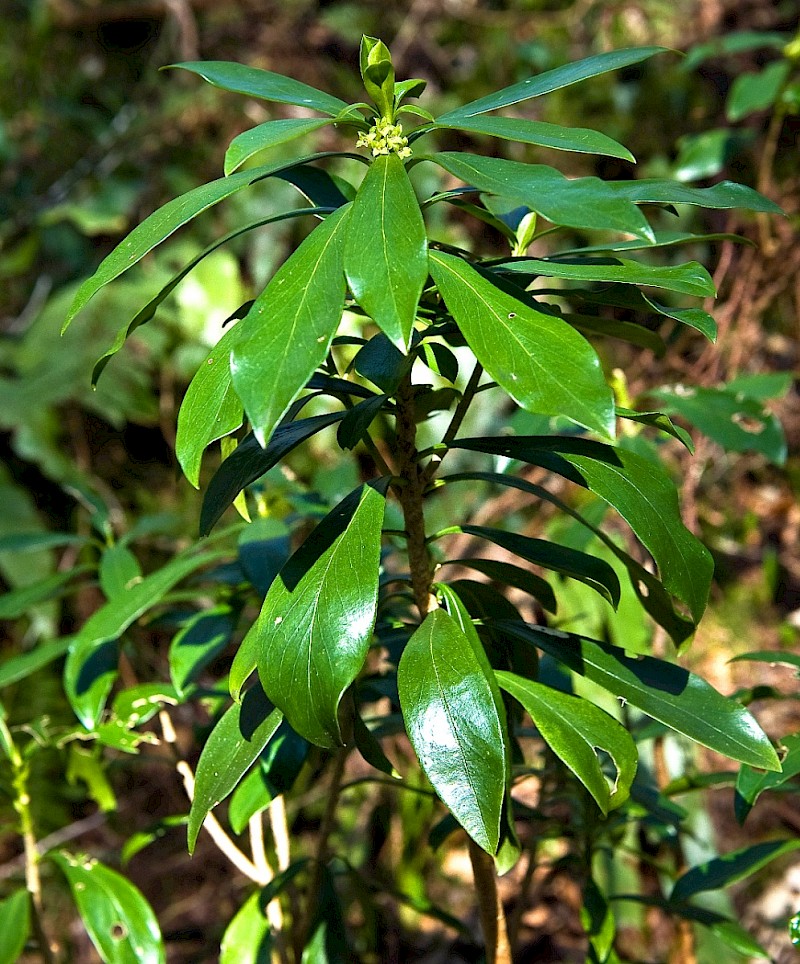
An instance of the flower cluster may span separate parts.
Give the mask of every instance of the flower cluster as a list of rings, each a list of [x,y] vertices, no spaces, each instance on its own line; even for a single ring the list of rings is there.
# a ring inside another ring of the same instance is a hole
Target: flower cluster
[[[403,134],[403,130],[401,124],[394,124],[385,118],[380,118],[368,132],[360,134],[356,147],[365,147],[371,149],[373,156],[384,155],[395,153],[401,158],[409,157],[412,153],[408,144],[408,140]]]

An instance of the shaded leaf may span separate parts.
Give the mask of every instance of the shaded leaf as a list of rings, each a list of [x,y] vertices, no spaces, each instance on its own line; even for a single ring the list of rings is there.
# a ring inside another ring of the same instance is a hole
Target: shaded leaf
[[[30,651],[18,655],[5,658],[0,668],[0,689],[26,678],[30,675],[66,653],[75,637],[67,637],[54,641],[40,644]]]
[[[713,561],[708,551],[682,524],[675,485],[659,465],[626,449],[613,447],[591,440],[567,437],[521,436],[495,439],[469,439],[453,442],[454,447],[485,452],[535,464],[561,475],[595,493],[615,508],[655,559],[666,588],[687,605],[696,622],[705,608],[713,572]]]
[[[235,330],[238,334],[232,346],[230,364],[234,389],[244,405],[257,439],[265,448],[273,432],[316,369],[326,357],[340,321],[344,304],[345,286],[342,264],[345,225],[349,208],[343,207],[332,214],[310,234],[281,267]]]
[[[152,909],[138,889],[122,875],[93,859],[75,857],[64,852],[51,852],[48,856],[64,874],[70,886],[74,900],[86,929],[102,960],[108,964],[164,964],[166,955],[158,924]]]
[[[75,578],[91,571],[92,567],[84,565],[75,567],[70,570],[56,573],[41,580],[0,595],[0,620],[13,620],[25,615],[29,610],[38,605],[52,599],[61,597],[74,588],[69,585]]]
[[[385,504],[385,486],[366,485],[355,491],[329,513],[280,572],[270,588],[261,611],[242,647],[256,645],[258,672],[266,694],[283,711],[294,730],[316,745],[330,747],[343,744],[338,715],[341,698],[362,668],[368,650],[376,616],[382,527]]]
[[[737,702],[724,696],[699,677],[676,665],[647,656],[630,657],[620,648],[566,632],[527,624],[502,622],[503,631],[542,649],[561,663],[678,732],[703,745],[735,760],[777,771],[780,766],[775,750],[753,717]]]
[[[427,236],[418,201],[402,161],[396,153],[375,157],[358,191],[348,224],[344,266],[348,282],[356,300],[400,351],[407,351],[420,296],[428,275]]]
[[[780,741],[786,752],[781,757],[782,772],[778,773],[772,772],[764,772],[745,766],[741,768],[736,781],[734,804],[734,811],[738,822],[742,825],[759,797],[765,791],[782,787],[800,774],[800,734],[794,734],[785,737]]]
[[[233,917],[227,927],[221,941],[219,964],[270,964],[272,948],[271,929],[261,904],[261,894],[257,891],[251,895]]]
[[[105,549],[102,554],[99,567],[99,578],[101,587],[106,597],[110,600],[123,594],[134,584],[142,578],[141,571],[138,561],[131,551],[124,545],[118,543]]]
[[[530,572],[512,564],[488,559],[470,557],[450,560],[443,564],[451,564],[469,567],[485,574],[493,580],[519,589],[529,594],[539,601],[544,609],[552,613],[557,612],[557,602],[551,586],[543,579]]]
[[[766,110],[774,106],[789,75],[793,65],[784,58],[768,64],[758,72],[744,72],[735,77],[731,86],[726,103],[726,115],[729,121],[735,122],[755,112]]]
[[[591,555],[551,542],[497,529],[481,526],[465,525],[459,527],[460,531],[488,540],[532,563],[557,572],[584,583],[596,591],[614,607],[618,606],[620,595],[620,586],[615,572],[608,563]]]
[[[506,778],[505,738],[488,677],[466,636],[452,617],[438,609],[429,614],[407,643],[398,667],[398,690],[407,731],[421,765],[439,796],[476,843],[492,855],[497,850]]]
[[[335,412],[283,424],[275,430],[266,448],[262,447],[254,435],[249,433],[229,457],[223,461],[206,489],[200,515],[200,535],[207,535],[243,489],[258,479],[277,464],[292,450],[316,433],[342,419],[347,412]]]
[[[217,723],[207,739],[198,762],[195,777],[195,791],[188,822],[188,848],[193,853],[198,834],[207,815],[219,802],[227,797],[256,760],[278,728],[284,715],[269,702],[260,685],[257,683],[245,693],[241,703],[234,703]]]
[[[726,887],[756,872],[774,860],[800,848],[800,840],[776,840],[753,845],[721,856],[694,867],[678,878],[670,895],[670,902],[685,901],[696,894]]]
[[[667,179],[646,178],[639,180],[606,182],[609,189],[618,196],[637,204],[651,203],[665,205],[684,204],[695,205],[711,209],[739,209],[765,213],[780,214],[784,213],[777,204],[751,188],[734,182],[724,181],[707,188],[696,188]]]
[[[431,272],[449,309],[479,361],[494,379],[525,409],[542,414],[561,414],[604,436],[613,437],[615,429],[613,395],[604,378],[599,360],[589,343],[561,319],[545,314],[499,289],[487,278],[461,259],[433,250],[430,254]]]
[[[182,695],[186,689],[229,643],[237,621],[237,614],[229,605],[221,604],[195,614],[182,627],[170,643],[169,656],[170,678],[177,692]]]

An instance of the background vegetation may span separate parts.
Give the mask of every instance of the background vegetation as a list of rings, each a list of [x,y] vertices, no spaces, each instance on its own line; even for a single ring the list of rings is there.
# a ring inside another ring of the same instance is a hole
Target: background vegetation
[[[223,149],[238,132],[266,118],[263,107],[157,68],[182,59],[233,59],[290,75],[355,100],[360,34],[380,35],[391,47],[399,75],[426,77],[442,109],[572,59],[614,47],[658,43],[687,52],[553,95],[536,118],[601,129],[630,147],[639,163],[570,155],[571,173],[623,177],[669,174],[700,185],[723,176],[755,186],[781,205],[789,217],[767,221],[710,211],[693,227],[746,234],[757,248],[714,242],[694,256],[714,267],[720,340],[714,347],[692,333],[672,341],[662,358],[647,350],[606,346],[607,367],[625,369],[628,381],[617,389],[639,405],[653,385],[667,386],[658,398],[697,431],[694,459],[670,448],[673,470],[683,481],[684,519],[713,551],[718,571],[710,610],[684,662],[726,693],[739,690],[775,741],[800,730],[791,668],[730,658],[767,649],[796,655],[800,621],[800,532],[797,387],[800,281],[797,133],[800,126],[796,4],[697,0],[622,2],[419,0],[394,4],[178,0],[6,0],[0,39],[0,551],[2,648],[1,697],[10,726],[44,720],[52,728],[72,722],[61,693],[60,662],[18,679],[2,667],[80,626],[102,600],[98,587],[73,578],[93,550],[76,541],[20,552],[14,534],[53,531],[133,547],[145,572],[168,558],[196,532],[199,498],[176,474],[173,450],[177,409],[186,386],[230,311],[265,283],[297,238],[293,221],[263,233],[248,248],[231,245],[208,259],[112,361],[93,392],[89,376],[99,348],[111,343],[119,327],[186,260],[239,221],[268,216],[282,205],[276,190],[234,199],[183,234],[139,274],[107,289],[62,340],[58,331],[77,284],[131,227],[161,203],[220,173]],[[185,831],[162,820],[185,811],[185,795],[167,752],[104,755],[73,743],[67,753],[38,754],[31,778],[37,831],[114,864],[126,839],[157,824],[158,850],[128,847],[126,872],[156,908],[172,961],[214,961],[222,927],[241,903],[244,883],[203,836],[191,862],[185,855]],[[462,848],[445,846],[436,856],[404,852],[398,822],[424,830],[433,820],[422,796],[392,814],[380,791],[357,790],[338,833],[390,854],[398,889],[418,897],[417,909],[388,905],[383,924],[394,936],[382,960],[471,960],[477,952],[468,934],[457,937],[440,915],[418,913],[425,895],[467,920],[472,902]],[[721,766],[668,739],[655,763],[662,792],[692,815],[683,857],[690,866],[712,853],[775,837],[800,836],[795,796],[763,795],[742,829],[734,818],[732,785],[708,794],[693,789],[693,777]],[[576,924],[580,893],[568,874],[543,869],[528,880],[506,880],[507,896],[529,895],[519,921],[531,960],[582,960],[584,936]],[[723,898],[777,960],[791,960],[785,920],[799,909],[800,877],[790,855]],[[278,520],[302,499],[342,497],[357,481],[333,452],[312,443],[263,493],[266,509]],[[691,961],[671,924],[652,909],[629,918],[632,959]],[[642,637],[663,655],[667,644],[633,619],[611,627],[578,590],[558,615],[571,630]],[[138,664],[165,678],[170,626],[153,623],[136,629]],[[91,960],[93,952],[66,899],[50,904],[76,960]],[[545,530],[548,518],[527,519],[521,502],[508,495],[484,508],[487,515],[516,517],[529,535]],[[20,875],[19,837],[0,834],[0,888]],[[311,784],[305,793],[311,817],[292,830],[313,837],[324,800]],[[192,754],[192,728],[204,722],[187,709],[179,719],[178,743]],[[689,400],[677,388],[684,380],[704,386],[708,394]],[[632,880],[645,891],[652,871],[642,860]],[[691,950],[702,962],[720,952],[703,943]],[[456,218],[448,226],[455,242],[470,228]],[[750,408],[730,404],[744,384]],[[767,376],[726,388],[734,378]],[[487,425],[506,416],[486,410]],[[652,866],[665,858],[654,843]]]

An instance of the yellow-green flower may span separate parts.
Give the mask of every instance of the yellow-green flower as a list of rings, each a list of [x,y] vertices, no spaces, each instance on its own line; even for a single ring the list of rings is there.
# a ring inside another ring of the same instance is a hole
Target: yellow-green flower
[[[401,158],[409,157],[412,153],[408,144],[408,140],[403,134],[402,125],[393,123],[385,118],[380,118],[367,133],[360,134],[356,146],[370,148],[373,156],[384,155],[395,153]]]

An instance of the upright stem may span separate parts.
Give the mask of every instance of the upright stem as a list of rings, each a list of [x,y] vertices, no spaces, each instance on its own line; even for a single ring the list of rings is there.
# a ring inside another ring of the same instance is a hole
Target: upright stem
[[[472,866],[481,924],[484,940],[487,964],[513,964],[504,908],[499,893],[494,859],[470,839],[469,844],[469,853]]]
[[[35,834],[30,795],[28,789],[28,765],[12,740],[10,732],[1,719],[0,724],[3,728],[3,744],[8,753],[13,772],[14,808],[19,818],[20,828],[24,850],[26,888],[30,895],[32,907],[32,926],[44,964],[54,964],[58,959],[59,948],[57,943],[49,938],[44,927],[44,910],[39,866],[40,856]]]
[[[398,496],[404,515],[411,582],[415,602],[423,619],[436,604],[431,593],[433,566],[426,539],[423,505],[424,494],[428,481],[426,470],[419,464],[416,443],[416,426],[413,388],[410,369],[397,389],[396,402],[397,469],[401,481]]]

